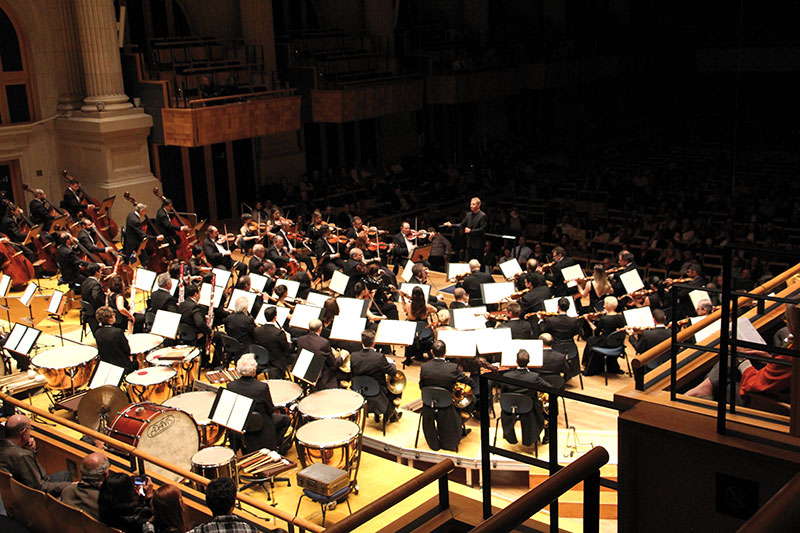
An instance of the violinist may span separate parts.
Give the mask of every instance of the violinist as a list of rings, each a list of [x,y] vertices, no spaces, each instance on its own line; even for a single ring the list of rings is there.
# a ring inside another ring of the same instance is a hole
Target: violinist
[[[427,229],[429,235],[431,246],[430,255],[428,259],[433,270],[440,272],[444,272],[446,258],[453,254],[453,250],[452,245],[448,239],[442,234],[437,232],[432,226]]]
[[[56,217],[50,214],[50,211],[45,203],[46,195],[42,189],[36,188],[33,192],[34,196],[29,205],[30,220],[35,225],[41,225],[44,231],[49,232],[51,223]]]
[[[374,290],[373,299],[380,312],[389,319],[395,320],[399,320],[399,314],[396,305],[392,302],[390,293],[393,288],[396,288],[396,280],[390,270],[386,267],[377,263],[371,263],[367,265],[367,276],[361,279],[367,289]],[[354,292],[358,293],[357,287],[355,287]]]
[[[362,300],[371,300],[371,301],[366,310],[366,317],[368,320],[366,327],[373,330],[377,329],[377,325],[375,323],[388,317],[386,317],[375,300],[371,291],[363,281],[357,281],[353,287],[353,297]]]
[[[321,271],[324,280],[329,280],[336,269],[342,267],[341,253],[327,240],[331,233],[329,226],[322,226],[320,237],[316,242],[315,249],[318,267]]]
[[[626,323],[624,316],[617,312],[618,302],[617,297],[607,296],[604,300],[605,315],[598,318],[594,323],[590,322],[590,326],[595,335],[587,339],[583,357],[584,375],[589,376],[603,372],[604,367],[610,373],[622,374],[617,358],[606,357],[593,351],[594,346],[608,348],[615,346],[610,345],[608,340],[614,332],[625,327]]]
[[[342,269],[342,273],[349,277],[347,286],[343,295],[347,297],[352,297],[355,283],[361,279],[366,273],[366,265],[364,262],[363,253],[360,248],[352,248],[349,253],[349,258],[343,262]]]
[[[558,351],[565,353],[569,356],[571,361],[578,361],[578,349],[575,343],[575,338],[581,331],[583,321],[580,318],[567,316],[567,312],[570,308],[570,303],[567,297],[562,297],[557,301],[558,309],[558,314],[547,318],[538,325],[542,332],[550,333],[554,339],[554,344],[558,347]],[[579,363],[574,372],[576,376],[580,372]]]
[[[241,225],[239,234],[236,238],[236,245],[241,249],[244,254],[248,255],[256,243],[262,239],[259,229],[259,225],[253,220],[253,216],[248,213],[241,214]]]
[[[177,311],[181,316],[180,323],[188,326],[189,331],[194,332],[197,336],[197,340],[195,346],[204,348],[206,343],[204,337],[212,333],[211,328],[207,325],[206,316],[201,305],[198,304],[200,288],[194,284],[188,284],[185,289],[184,295],[185,297],[184,301],[178,305]],[[208,354],[201,350],[201,366],[205,367],[210,363]]]
[[[679,305],[679,317],[673,317],[673,320],[679,318],[691,316],[695,310],[693,304],[689,295],[692,290],[704,287],[706,283],[705,279],[701,274],[701,268],[699,264],[695,263],[691,263],[687,269],[686,276],[691,279],[687,283],[692,288],[677,288],[677,294]],[[671,286],[676,281],[668,277],[665,281],[667,287]]]
[[[593,266],[592,280],[582,279],[577,280],[579,294],[582,299],[588,297],[590,303],[589,307],[593,310],[597,310],[600,304],[606,296],[615,294],[615,290],[608,278],[602,264],[597,264]]]
[[[349,226],[346,231],[345,234],[348,239],[348,246],[352,246],[360,233],[364,230],[363,222],[360,216],[354,216],[352,220],[352,225]]]
[[[89,326],[93,334],[99,326],[98,321],[95,316],[96,310],[105,305],[106,297],[100,282],[101,268],[99,264],[95,263],[91,263],[84,269],[87,276],[85,280],[81,285],[81,301],[86,303],[89,307],[88,312],[83,319]]]
[[[652,314],[655,327],[643,330],[636,330],[627,326],[625,329],[629,336],[628,340],[638,354],[642,354],[671,337],[671,329],[666,327],[666,315],[662,309],[654,309]],[[661,364],[666,358],[669,358],[669,350],[663,357],[647,363],[647,367],[651,369],[655,368]]]
[[[264,262],[266,255],[266,250],[262,244],[254,244],[252,252],[253,255],[250,259],[248,265],[250,274],[251,273],[262,275],[264,271]]]
[[[528,272],[522,276],[527,291],[522,296],[520,300],[523,315],[528,315],[529,313],[543,311],[545,310],[544,301],[552,297],[552,290],[547,286],[543,277],[534,272]]]
[[[483,305],[481,286],[484,283],[494,283],[494,279],[489,273],[481,271],[481,263],[476,259],[469,260],[470,274],[461,282],[456,286],[464,288],[467,292],[469,296],[469,303],[471,307],[475,307]]]
[[[173,224],[168,211],[167,208],[172,206],[172,200],[165,197],[159,209],[157,210],[155,222],[156,228],[168,243],[173,250],[178,242],[178,231],[185,231],[189,230],[189,226],[183,226],[179,228]]]
[[[454,301],[450,303],[449,309],[460,309],[469,307],[469,298],[467,293],[465,289],[461,287],[456,287],[453,293],[454,297]]]
[[[416,322],[417,324],[417,334],[412,345],[407,346],[405,353],[406,357],[404,363],[407,366],[413,362],[412,359],[421,360],[430,347],[434,339],[431,329],[426,327],[428,323],[427,318],[429,314],[437,314],[437,309],[426,302],[423,290],[419,286],[413,287],[410,299],[401,293],[406,320]]]
[[[270,260],[279,268],[287,269],[290,262],[297,266],[297,261],[290,256],[285,245],[284,239],[281,236],[277,235],[272,240],[272,244],[267,253]]]
[[[215,268],[221,268],[227,270],[236,270],[241,275],[245,273],[246,269],[245,265],[232,259],[230,250],[222,244],[227,242],[229,235],[221,236],[216,226],[209,226],[207,230],[207,236],[203,242],[202,248],[206,258],[210,265]]]
[[[316,243],[322,235],[323,227],[327,227],[323,224],[321,212],[317,209],[312,213],[310,222],[307,230],[306,235],[312,242]]]
[[[123,257],[123,261],[128,262],[132,259],[133,254],[138,250],[140,245],[144,239],[149,237],[145,230],[147,222],[147,206],[142,203],[138,203],[133,211],[129,213],[126,219],[126,223],[124,241],[122,251]],[[142,264],[146,267],[149,265],[149,256],[143,250],[139,258]],[[158,235],[155,241],[160,242],[164,240],[163,235]]]
[[[567,296],[571,292],[565,281],[562,273],[562,269],[577,264],[574,259],[567,256],[564,248],[558,245],[553,251],[553,263],[550,269],[550,273],[545,276],[546,280],[552,282],[552,289],[556,296]],[[543,269],[545,265],[540,265],[539,268]]]
[[[292,242],[287,231],[293,222],[282,217],[280,209],[276,207],[272,209],[271,214],[274,235],[278,235],[282,237],[288,249],[288,253],[299,262],[305,264],[308,271],[313,271],[314,265],[309,253],[297,248]]]
[[[456,329],[450,325],[451,317],[450,312],[446,309],[440,309],[437,313],[437,322],[432,324],[432,328],[434,329],[434,335],[438,340],[438,333],[441,331],[448,331]]]
[[[394,236],[391,245],[391,250],[394,258],[393,260],[394,264],[393,273],[397,274],[400,267],[405,265],[413,252],[415,245],[411,238],[411,230],[409,222],[403,222],[400,228],[400,232]]]
[[[211,271],[212,269],[211,265],[207,262],[203,255],[203,249],[198,245],[194,245],[192,248],[192,256],[189,261],[188,265],[189,269],[188,273],[192,280],[201,280],[205,283],[210,283],[212,275]]]
[[[510,318],[507,322],[503,322],[496,327],[501,328],[507,328],[511,329],[512,335],[512,339],[534,339],[532,328],[530,323],[521,319],[521,307],[519,303],[515,302],[512,302],[507,305],[506,310]]]
[[[86,278],[82,272],[82,268],[87,266],[87,263],[81,260],[74,248],[74,237],[70,234],[66,232],[60,232],[56,238],[56,243],[58,247],[57,254],[57,260],[61,273],[61,278],[70,285],[73,290],[77,290]]]
[[[61,205],[70,215],[74,219],[78,219],[82,213],[86,208],[90,209],[95,207],[93,204],[83,205],[84,195],[79,182],[76,180],[72,180],[66,188]]]
[[[620,276],[625,273],[634,270],[638,270],[641,277],[643,271],[638,268],[634,261],[634,257],[633,253],[627,250],[623,250],[618,255],[619,270],[616,270],[611,276],[615,295],[619,298],[626,293],[624,286],[621,281]]]
[[[94,254],[99,253],[112,253],[117,251],[112,247],[107,247],[97,246],[91,232],[96,231],[94,223],[88,219],[84,218],[80,220],[81,228],[77,237],[78,241],[86,251],[86,252]]]
[[[481,200],[477,197],[473,197],[470,202],[470,211],[465,214],[461,222],[454,224],[448,221],[444,225],[448,227],[455,227],[464,231],[466,240],[466,251],[468,259],[476,259],[483,256],[484,239],[484,235],[488,225],[488,221],[486,215],[481,209]]]

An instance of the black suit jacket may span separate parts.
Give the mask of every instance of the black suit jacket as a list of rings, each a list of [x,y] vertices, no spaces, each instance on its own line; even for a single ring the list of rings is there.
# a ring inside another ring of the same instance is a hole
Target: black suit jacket
[[[255,323],[253,318],[248,314],[240,312],[235,312],[228,315],[223,321],[225,329],[227,335],[239,341],[245,351],[249,345],[256,343],[253,335],[255,328]]]
[[[123,248],[126,254],[129,254],[137,249],[141,243],[147,236],[143,226],[146,222],[146,218],[144,221],[140,219],[136,211],[132,211],[127,215],[126,220],[124,244]]]
[[[510,328],[512,333],[512,339],[533,339],[533,332],[530,323],[524,320],[518,319],[513,319],[508,322],[502,323],[497,327],[502,328]]]
[[[367,399],[368,412],[381,414],[385,414],[389,405],[388,396],[388,388],[386,382],[386,376],[393,376],[397,368],[388,361],[384,355],[371,348],[366,348],[351,353],[351,371],[353,376],[369,376],[374,378],[378,382],[380,389],[378,396]]]
[[[285,332],[274,323],[271,323],[255,328],[253,335],[255,343],[267,349],[269,356],[269,366],[279,369],[281,373],[285,373],[288,367],[292,345],[287,341]]]
[[[465,244],[468,249],[483,249],[484,246],[485,232],[488,226],[488,221],[486,215],[483,211],[479,210],[477,213],[467,212],[462,220],[457,226],[459,229],[470,228],[470,233],[465,233]]]
[[[335,388],[339,387],[337,377],[337,373],[342,362],[341,357],[336,357],[332,354],[330,341],[314,333],[309,333],[298,338],[297,343],[298,350],[305,349],[322,356],[325,362],[316,385],[316,390]]]
[[[105,252],[105,247],[100,246],[96,243],[94,239],[87,230],[82,228],[78,234],[78,241],[88,252],[93,253],[101,253]]]
[[[545,310],[543,301],[552,297],[552,292],[550,288],[545,285],[541,285],[533,288],[523,295],[520,300],[523,316],[526,314]]]
[[[443,359],[434,359],[423,364],[420,369],[420,377],[419,384],[420,388],[431,386],[440,387],[449,390],[458,382],[464,383],[472,387],[476,386],[474,381],[460,370],[457,364]]]
[[[66,245],[64,245],[58,248],[57,255],[58,264],[61,271],[62,278],[69,283],[76,283],[80,279],[81,273],[81,267],[87,266],[85,262],[81,261],[73,249]]]
[[[276,267],[280,268],[284,268],[290,261],[287,257],[281,255],[278,249],[274,246],[270,246],[267,253],[267,257],[275,263]]]
[[[665,327],[658,327],[648,330],[642,331],[638,337],[629,337],[629,341],[636,351],[637,353],[642,354],[667,339],[671,337],[671,330]]]
[[[177,228],[172,222],[170,217],[163,204],[157,211],[155,220],[157,228],[164,236],[174,238],[177,233]]]
[[[100,360],[126,369],[126,374],[137,370],[137,364],[131,360],[131,353],[129,344],[122,329],[108,325],[103,325],[96,330],[94,334]]]
[[[95,311],[105,304],[105,293],[99,281],[95,278],[90,276],[81,284],[81,300],[90,303]]]
[[[218,249],[214,241],[211,238],[207,237],[203,240],[202,249],[207,261],[212,267],[219,268],[228,268],[226,259],[230,258],[222,254]]]
[[[567,267],[572,266],[577,264],[575,260],[569,257],[565,257],[552,267],[550,275],[546,276],[546,279],[552,282],[552,290],[556,296],[564,296],[571,293],[564,280],[562,270]]]
[[[454,309],[460,309],[469,307],[470,306],[466,303],[457,301],[450,302],[449,309],[453,310]]]
[[[248,268],[250,273],[263,274],[263,259],[254,256],[250,258],[248,264]]]
[[[206,316],[203,311],[204,307],[187,297],[177,308],[177,312],[181,314],[181,318],[180,323],[189,325],[191,327],[198,333],[202,333],[209,334],[211,331],[206,322]]]
[[[20,231],[18,223],[10,214],[8,214],[0,219],[0,232],[1,232],[13,241],[17,243],[22,243],[25,239],[27,235]]]
[[[246,445],[245,449],[249,451],[261,448],[276,450],[279,444],[275,424],[272,417],[275,408],[271,396],[268,384],[253,377],[243,377],[228,383],[227,388],[232,391],[254,400],[251,412],[258,413],[261,417],[263,425],[260,430],[250,430],[246,425],[244,437]]]
[[[466,290],[469,296],[469,306],[474,307],[483,305],[482,295],[480,287],[482,283],[495,283],[490,273],[480,271],[476,271],[465,277],[465,279],[458,285]]]
[[[49,230],[49,222],[55,219],[56,217],[50,214],[49,210],[41,200],[34,198],[29,205],[30,219],[33,224],[43,224],[43,228],[45,231]]]
[[[151,302],[149,311],[155,313],[159,310],[164,310],[172,312],[177,312],[178,307],[176,298],[167,291],[162,289],[159,289],[151,293]]]
[[[568,374],[569,370],[566,355],[550,348],[545,348],[543,351],[543,366],[535,370],[541,375],[550,375],[557,374],[563,376]]]
[[[581,329],[581,319],[567,316],[566,314],[560,314],[557,316],[546,318],[542,327],[543,331],[551,334],[556,342],[572,341],[576,335],[580,333]]]
[[[407,260],[409,257],[409,251],[406,245],[403,233],[399,232],[393,236],[392,241],[393,246],[392,253],[397,263],[399,260]],[[400,266],[404,266],[405,261]]]
[[[62,207],[67,210],[70,215],[74,218],[78,218],[79,213],[84,209],[79,199],[82,190],[79,188],[77,193],[73,192],[69,187],[65,191],[63,196]]]

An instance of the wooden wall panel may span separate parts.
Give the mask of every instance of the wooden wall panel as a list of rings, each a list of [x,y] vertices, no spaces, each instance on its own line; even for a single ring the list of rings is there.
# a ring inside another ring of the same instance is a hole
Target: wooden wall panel
[[[520,76],[517,68],[507,68],[505,69],[460,74],[454,75],[428,76],[425,81],[426,93],[426,104],[455,104],[485,100],[490,100],[521,92],[522,86]]]
[[[318,90],[312,91],[312,109],[314,122],[341,123],[379,117],[396,113],[416,111],[422,109],[423,97],[423,80],[400,80],[395,82],[368,86],[348,87],[338,90]]]

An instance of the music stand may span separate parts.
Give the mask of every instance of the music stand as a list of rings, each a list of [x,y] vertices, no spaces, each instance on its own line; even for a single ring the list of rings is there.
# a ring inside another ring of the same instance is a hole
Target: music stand
[[[400,278],[405,282],[409,282],[413,275],[412,270],[414,265],[414,261],[408,260],[400,274]]]
[[[410,283],[405,282],[400,284],[400,291],[410,298],[414,287],[420,287],[424,294],[425,300],[427,301],[430,295],[431,288],[432,287],[426,284]]]
[[[276,280],[275,289],[279,286],[283,285],[287,287],[287,297],[292,299],[296,298],[299,288],[300,283],[292,280],[279,279]]]
[[[151,329],[150,333],[174,340],[176,338],[181,316],[179,313],[171,312],[164,310],[157,310]]]
[[[517,365],[516,358],[518,353],[521,349],[525,349],[528,353],[530,357],[528,367],[539,367],[543,366],[543,341],[537,339],[533,340],[513,339],[504,345],[501,356],[500,366],[515,368]]]
[[[348,284],[350,280],[350,276],[348,276],[337,270],[333,272],[331,279],[329,283],[328,289],[340,295],[344,294]]]
[[[480,285],[483,304],[495,304],[509,298],[515,291],[514,283],[509,281],[510,282],[494,283],[484,283]]]
[[[546,312],[551,313],[559,313],[558,303],[561,298],[551,298],[543,301]],[[570,297],[567,297],[569,303],[569,307],[566,314],[571,317],[579,317],[575,304],[574,299]]]
[[[428,245],[415,248],[410,258],[413,263],[425,261],[429,258],[432,247],[432,245]]]
[[[47,311],[48,315],[48,319],[57,323],[62,346],[64,346],[64,340],[62,326],[65,300],[63,292],[57,289],[54,289],[50,299]]]
[[[514,278],[518,275],[523,273],[521,266],[516,258],[511,259],[503,262],[498,265],[505,279],[509,280]]]
[[[266,309],[274,306],[277,310],[276,322],[278,326],[282,328],[291,311],[289,308],[279,307],[272,304],[268,304],[264,303],[253,321],[258,325],[264,325],[268,323],[265,317],[265,313]]]
[[[487,354],[502,353],[502,347],[508,342],[512,340],[512,333],[510,328],[487,328],[485,329],[474,330],[473,334],[475,335],[478,353],[482,355]]]
[[[401,345],[408,346],[413,344],[416,331],[416,322],[393,320],[381,320],[378,326],[375,343],[379,345]]]
[[[330,295],[311,291],[308,295],[305,300],[307,305],[311,305],[316,306],[322,308],[326,300],[332,297]]]
[[[15,323],[10,332],[3,346],[5,350],[20,357],[13,357],[16,359],[26,358],[30,361],[29,354],[42,332],[32,327],[19,323]]]
[[[26,287],[23,293],[19,298],[20,303],[28,308],[29,312],[29,318],[23,318],[22,320],[29,324],[30,326],[34,326],[34,321],[32,313],[32,308],[30,303],[38,287],[35,282],[30,282]]]
[[[644,285],[640,276],[636,268],[629,271],[622,273],[619,277],[627,294],[631,294],[635,292],[644,288]]]
[[[251,282],[251,290],[258,292],[264,292],[264,289],[269,278],[258,274],[252,273],[249,275]]]
[[[251,313],[256,300],[258,296],[256,293],[251,292],[240,289],[233,289],[230,299],[226,308],[228,310],[235,311],[235,303],[238,298],[243,297],[247,299],[248,303],[248,312]]]
[[[655,326],[652,313],[650,307],[646,306],[645,307],[623,310],[623,314],[627,326],[637,328],[651,328]]]
[[[145,292],[152,292],[155,285],[156,287],[157,276],[156,272],[140,267],[138,267],[133,278],[134,283],[134,287],[138,290]]]
[[[318,307],[300,304],[297,304],[293,312],[289,325],[299,329],[308,330],[310,320],[317,319],[321,316],[322,309]]]
[[[309,386],[315,386],[321,374],[322,369],[325,363],[324,356],[317,354],[306,349],[302,349],[298,355],[296,362],[292,369],[291,374],[305,383]]]
[[[488,312],[486,306],[479,306],[451,310],[453,327],[459,330],[466,330],[485,329]]]
[[[199,296],[198,303],[207,307],[211,306],[216,309],[221,303],[224,292],[224,288],[218,285],[214,287],[214,301],[211,302],[212,285],[208,283],[203,283],[201,286]]]
[[[445,330],[440,330],[438,333],[438,339],[444,342],[446,347],[445,357],[474,357],[476,353],[476,338],[473,331]]]
[[[347,316],[352,318],[361,317],[366,317],[368,301],[356,298],[342,297],[337,297],[336,301],[339,308],[338,316]]]
[[[99,388],[100,386],[109,385],[116,387],[120,386],[125,373],[125,368],[101,360],[98,362],[89,384],[89,389]]]
[[[10,287],[11,277],[3,273],[0,277],[0,297],[2,297],[4,301],[4,305],[0,306],[0,309],[6,310],[7,318],[7,322],[10,327],[10,309],[8,306],[8,294]]]
[[[455,281],[456,276],[463,275],[469,275],[471,271],[470,267],[468,263],[449,263],[447,267],[447,272],[446,276],[448,281]]]
[[[211,421],[238,433],[244,433],[244,427],[252,410],[253,399],[234,392],[225,388],[219,388],[208,417]]]
[[[367,319],[362,317],[344,316],[340,314],[334,317],[329,338],[333,340],[357,342],[361,343],[361,334],[366,328]]]

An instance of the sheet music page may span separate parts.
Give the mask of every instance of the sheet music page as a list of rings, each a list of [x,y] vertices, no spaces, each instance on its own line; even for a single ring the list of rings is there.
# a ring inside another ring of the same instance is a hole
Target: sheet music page
[[[546,312],[554,313],[558,312],[558,300],[561,298],[552,298],[543,301]],[[569,308],[566,314],[571,317],[577,317],[578,314],[573,297],[566,297],[569,302]]]
[[[416,330],[416,323],[414,322],[395,320],[380,320],[376,336],[376,344],[386,344],[409,345],[413,344]]]
[[[229,271],[217,268],[213,268],[212,273],[216,275],[215,280],[215,285],[224,289],[227,285],[231,277],[232,273]]]
[[[0,277],[0,297],[6,298],[10,287],[11,277],[7,275],[3,274]]]
[[[449,263],[447,269],[447,281],[454,281],[457,275],[465,274],[469,274],[471,271],[468,263]]]
[[[297,304],[292,314],[289,325],[301,329],[308,330],[310,320],[321,317],[322,309],[318,308],[318,307],[300,304]]]
[[[47,312],[51,314],[58,314],[59,309],[64,293],[56,289],[54,289],[50,299]]]
[[[645,307],[623,310],[623,315],[626,321],[626,325],[631,327],[646,328],[651,328],[655,326],[651,310],[649,306],[645,306]]]
[[[505,279],[510,279],[514,278],[517,274],[521,274],[523,271],[520,264],[516,258],[511,259],[503,262],[498,265]]]
[[[236,431],[243,431],[248,418],[251,412],[254,401],[253,399],[236,393],[233,408],[228,418],[228,427]]]
[[[479,354],[502,353],[504,345],[512,340],[512,333],[510,328],[486,328],[484,329],[474,330],[477,346],[477,350]]]
[[[134,287],[138,290],[146,292],[152,292],[153,288],[156,284],[156,280],[157,276],[156,272],[143,268],[137,268],[134,274]]]
[[[420,287],[424,294],[426,301],[429,297],[431,289],[431,286],[426,284],[421,284],[409,283],[405,282],[400,284],[400,291],[410,297],[414,287]]]
[[[252,310],[258,295],[255,293],[247,291],[240,289],[233,289],[231,297],[226,308],[227,309],[235,312],[235,303],[238,298],[243,297],[247,299],[248,303],[248,312],[252,312]]]
[[[585,277],[581,266],[577,264],[562,268],[561,272],[565,281],[568,282]]]
[[[413,275],[412,270],[414,263],[409,259],[406,264],[403,268],[400,274],[401,279],[406,282],[410,282],[409,281]]]
[[[543,366],[543,344],[541,340],[530,340],[514,339],[505,345],[501,357],[501,361],[500,365],[504,367],[517,367],[516,359],[519,350],[525,349],[529,353],[530,360],[528,368]]]
[[[356,317],[352,315],[344,316],[340,314],[334,318],[331,328],[330,339],[337,340],[342,340],[356,342],[361,342],[361,334],[366,327],[367,318]]]
[[[33,346],[40,335],[41,331],[34,328],[28,328],[25,332],[17,347],[17,352],[27,355],[30,351]]]
[[[27,285],[23,295],[19,299],[23,306],[28,306],[38,287],[35,283],[31,282]]]
[[[19,344],[24,334],[27,329],[27,327],[21,324],[15,323],[10,333],[5,342],[4,347],[9,350],[16,351]]]
[[[699,290],[695,289],[697,290],[693,290],[689,293],[689,297],[692,303],[694,309],[696,310],[699,302],[703,300],[710,300],[709,293],[703,290]]]
[[[258,292],[263,292],[268,279],[264,276],[257,274],[251,273],[249,275],[251,282],[251,290]]]
[[[755,328],[748,318],[744,317],[738,317],[737,322],[737,339],[758,344],[766,345],[765,341],[758,331]]]
[[[306,349],[302,349],[298,355],[297,359],[294,366],[291,371],[292,375],[300,379],[304,379],[314,355],[313,352]]]
[[[627,294],[630,294],[645,287],[639,273],[635,268],[633,270],[620,274],[620,280],[622,283]]]
[[[157,311],[151,329],[151,333],[160,336],[171,339],[175,339],[179,325],[181,317],[180,313],[170,312],[162,309]]]
[[[119,386],[125,371],[123,367],[118,366],[102,361],[98,362],[97,370],[89,386],[90,390],[104,385]]]
[[[515,292],[514,283],[512,282],[503,282],[499,283],[487,283],[481,284],[481,289],[483,297],[483,303],[488,304],[495,304],[508,297]]]
[[[338,294],[344,294],[346,288],[348,283],[349,283],[350,277],[344,274],[340,271],[337,270],[333,272],[328,288]]]
[[[482,315],[488,314],[487,307],[485,306],[478,306],[451,310],[453,318],[453,325],[456,329],[463,330],[469,330],[482,329],[486,328],[486,323],[487,317]]]
[[[720,331],[721,320],[717,320],[708,326],[695,333],[695,339],[698,345],[708,338],[714,335],[718,335]],[[690,321],[692,325],[693,325],[707,318],[707,316],[697,316],[695,317],[690,317]]]
[[[366,316],[366,307],[369,301],[355,298],[343,297],[339,296],[336,300],[339,307],[339,316],[346,316],[354,318]]]
[[[208,283],[202,283],[200,290],[198,304],[208,307],[210,303],[211,293],[211,285]],[[216,286],[214,292],[214,298],[213,307],[216,309],[219,305],[221,301],[224,294],[224,290],[222,287]]]
[[[476,353],[476,339],[473,331],[449,330],[440,330],[438,333],[438,339],[444,342],[446,346],[446,351],[445,355],[448,357],[474,357]]]
[[[295,298],[297,295],[299,289],[300,283],[296,281],[283,279],[276,280],[275,288],[282,285],[287,287],[287,298]]]
[[[268,307],[273,307],[277,309],[276,322],[278,326],[283,326],[291,311],[289,308],[279,307],[272,304],[264,304],[259,311],[257,316],[255,318],[255,323],[259,325],[263,325],[267,324],[265,316],[265,312]]]
[[[313,291],[308,294],[306,300],[306,304],[311,305],[322,308],[326,300],[332,297],[329,295]]]
[[[226,389],[221,389],[220,395],[216,405],[216,408],[212,414],[211,420],[221,425],[229,427],[229,419],[234,408],[236,401],[237,394]]]

